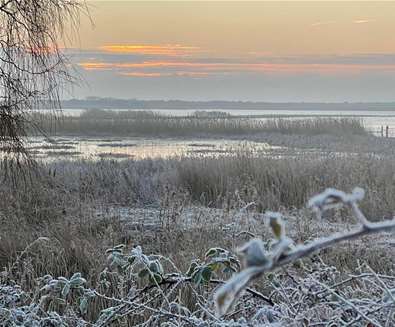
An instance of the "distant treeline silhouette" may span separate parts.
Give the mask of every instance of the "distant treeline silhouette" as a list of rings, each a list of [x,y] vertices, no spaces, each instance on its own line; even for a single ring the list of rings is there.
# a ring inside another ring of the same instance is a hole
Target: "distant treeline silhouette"
[[[63,108],[74,109],[140,109],[144,110],[155,109],[180,110],[184,109],[198,110],[196,109],[210,110],[214,109],[233,110],[324,110],[337,110],[341,111],[348,110],[361,110],[365,111],[370,110],[395,110],[395,103],[350,103],[346,102],[340,103],[278,103],[262,102],[240,101],[194,101],[172,100],[150,100],[128,99],[93,97],[88,97],[84,99],[71,99],[62,101]]]

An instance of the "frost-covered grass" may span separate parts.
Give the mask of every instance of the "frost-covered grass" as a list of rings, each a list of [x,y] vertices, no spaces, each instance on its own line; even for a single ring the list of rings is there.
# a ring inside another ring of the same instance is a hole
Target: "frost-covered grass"
[[[336,325],[365,326],[370,322],[377,326],[392,326],[394,308],[391,293],[395,287],[394,234],[388,233],[363,237],[355,241],[343,243],[254,279],[230,312],[224,316],[216,316],[213,296],[220,285],[231,277],[233,270],[240,271],[247,263],[235,251],[252,239],[260,239],[267,253],[276,249],[276,238],[264,213],[268,210],[280,211],[286,227],[286,236],[295,244],[316,244],[310,242],[335,233],[353,231],[357,226],[350,207],[323,213],[320,220],[305,206],[310,198],[330,186],[347,191],[357,186],[365,188],[365,198],[358,204],[370,221],[387,221],[394,216],[395,164],[392,157],[357,155],[347,157],[319,156],[301,159],[260,157],[246,150],[233,156],[115,161],[68,161],[40,164],[31,184],[15,184],[5,178],[0,186],[0,264],[3,271],[0,276],[0,325],[12,326],[11,321],[19,321],[19,325],[49,326],[129,326],[141,324],[148,326],[270,326]],[[323,208],[351,198],[345,193],[332,191],[314,200],[315,207]],[[287,252],[280,252],[277,260],[285,260]],[[359,191],[354,194],[361,199]]]
[[[101,135],[124,136],[147,136],[151,137],[160,136],[177,137],[200,136],[248,136],[266,133],[294,134],[299,135],[368,135],[360,118],[315,118],[295,119],[273,118],[266,119],[240,118],[218,113],[212,114],[208,112],[182,117],[161,114],[148,111],[123,111],[117,112],[101,110],[89,110],[82,113],[80,117],[66,116],[55,123],[57,133],[65,135]],[[37,115],[36,120],[40,121],[44,130],[50,130],[54,125],[54,119],[45,115]]]
[[[226,209],[237,208],[253,201],[260,211],[284,208],[302,208],[312,195],[322,191],[329,185],[341,189],[350,190],[355,184],[366,189],[366,197],[361,207],[371,219],[389,218],[395,214],[395,204],[392,197],[395,192],[395,163],[392,158],[357,155],[348,157],[322,156],[303,158],[287,158],[277,159],[254,155],[247,151],[240,151],[237,155],[212,157],[184,157],[169,159],[155,159],[114,161],[110,160],[94,161],[61,161],[39,164],[37,176],[33,178],[34,187],[24,188],[12,188],[11,181],[4,181],[0,186],[0,207],[3,215],[9,217],[23,217],[33,222],[41,223],[56,217],[63,217],[65,212],[74,216],[83,214],[83,208],[118,205],[140,207],[147,205],[159,206],[164,203],[182,200],[186,205],[193,204]]]
[[[382,242],[386,238],[391,239],[391,234],[338,246],[256,279],[236,302],[233,310],[226,315],[216,316],[213,295],[223,283],[246,264],[236,253],[235,249],[251,238],[261,237],[267,250],[276,249],[276,236],[270,230],[271,223],[251,205],[232,211],[200,209],[189,210],[174,201],[167,207],[163,206],[157,217],[159,224],[151,226],[143,223],[147,218],[144,211],[140,212],[140,228],[129,224],[139,212],[133,210],[128,218],[121,220],[104,212],[98,217],[87,217],[83,220],[55,220],[40,229],[29,225],[39,235],[46,235],[29,243],[25,236],[23,248],[10,259],[0,278],[0,318],[3,326],[11,326],[16,322],[41,326],[53,325],[80,326],[119,326],[143,324],[155,326],[162,325],[181,326],[292,326],[326,324],[365,326],[372,321],[378,326],[391,326],[394,306],[392,291],[395,287],[393,248]],[[318,220],[305,212],[289,212],[284,214],[288,236],[298,243],[305,243],[308,249],[311,240],[333,233],[336,229],[342,232],[352,226],[338,220],[336,224]],[[19,230],[24,227],[20,220],[14,229]],[[10,232],[7,239],[14,240]]]

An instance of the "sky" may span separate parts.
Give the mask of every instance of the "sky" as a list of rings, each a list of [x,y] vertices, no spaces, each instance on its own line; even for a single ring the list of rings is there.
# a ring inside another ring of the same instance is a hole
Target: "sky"
[[[288,1],[158,1],[89,1],[91,21],[83,15],[78,31],[79,37],[68,43],[66,50],[82,81],[70,96],[77,97],[93,96],[148,99],[219,100],[265,101],[274,102],[348,102],[395,101],[395,1],[365,1]]]

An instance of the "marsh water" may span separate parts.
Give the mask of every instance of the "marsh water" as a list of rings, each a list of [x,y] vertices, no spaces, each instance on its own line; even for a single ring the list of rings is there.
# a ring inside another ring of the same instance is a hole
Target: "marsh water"
[[[267,143],[260,143],[223,139],[192,139],[188,140],[172,139],[151,139],[138,137],[132,138],[96,138],[74,137],[56,137],[49,139],[42,137],[35,137],[28,140],[28,150],[38,159],[52,160],[59,159],[90,159],[94,160],[105,159],[129,159],[166,158],[180,156],[203,156],[207,155],[214,156],[224,154],[240,153],[242,149],[263,154],[275,151],[281,151],[282,147],[272,146]]]
[[[104,138],[69,136],[60,136],[49,139],[42,137],[28,138],[28,149],[35,157],[47,160],[68,159],[121,159],[132,158],[136,159],[151,158],[166,158],[174,156],[197,156],[208,155],[213,156],[225,154],[239,153],[241,148],[248,148],[261,154],[282,155],[284,148],[264,143],[258,143],[245,141],[224,139],[176,139],[168,138],[164,139],[136,137],[131,138],[109,137]],[[276,111],[266,110],[227,110],[213,109],[209,111],[226,112],[236,117],[240,116],[244,117],[249,116],[259,119],[269,119],[275,117],[282,117],[288,119],[301,119],[317,117],[358,117],[363,119],[365,126],[373,135],[381,136],[381,127],[389,126],[389,136],[395,136],[395,111],[341,111],[281,110]],[[196,110],[162,110],[152,110],[164,115],[179,116],[187,116],[193,114]],[[64,109],[62,115],[80,116],[84,109]]]

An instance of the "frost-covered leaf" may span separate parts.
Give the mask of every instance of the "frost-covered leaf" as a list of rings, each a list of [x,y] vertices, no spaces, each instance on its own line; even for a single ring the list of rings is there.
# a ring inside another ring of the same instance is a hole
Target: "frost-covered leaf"
[[[81,313],[84,314],[87,312],[88,304],[88,299],[86,297],[82,297],[80,300],[79,307]]]
[[[255,267],[251,267],[244,270],[234,276],[217,290],[214,295],[214,300],[215,304],[216,312],[218,316],[222,316],[228,312],[231,309],[235,302],[240,296],[242,292],[247,286],[250,281],[258,275],[260,274],[261,270]]]
[[[209,282],[211,278],[212,273],[212,269],[211,271],[210,267],[206,266],[207,267],[203,267],[201,272],[202,278],[204,282]]]
[[[336,189],[330,188],[327,189],[323,192],[311,198],[308,202],[307,206],[321,212],[329,209],[341,207],[344,204],[348,204],[362,200],[364,198],[365,192],[362,188],[357,187],[353,190],[351,194],[348,194],[342,191]]]
[[[268,253],[266,253],[262,240],[256,238],[251,240],[239,249],[239,251],[243,256],[245,267],[270,267],[272,263]]]
[[[79,273],[72,274],[74,275],[70,278],[70,281],[71,287],[75,287],[80,286],[86,283],[86,281],[85,279],[81,277],[81,273],[77,272]]]
[[[136,257],[141,257],[143,253],[142,250],[141,246],[138,246],[134,248],[131,251],[131,255],[135,256]]]
[[[70,281],[72,281],[76,279],[78,279],[82,277],[80,272],[76,272],[78,273],[74,273],[70,279]]]
[[[229,252],[221,248],[217,247],[215,248],[211,248],[206,252],[205,257],[206,258],[207,258],[222,254]]]
[[[163,274],[163,267],[159,261],[157,260],[153,261],[152,260],[149,264],[149,270],[152,272],[160,274]]]
[[[69,295],[70,289],[70,283],[66,283],[63,288],[61,293],[62,297],[65,297],[63,298],[67,297],[68,293]]]
[[[395,306],[395,287],[394,289],[390,289],[390,290],[385,292],[383,298],[383,302],[386,303],[391,303],[393,302]]]
[[[159,274],[155,273],[151,273],[149,276],[149,281],[154,284],[159,283],[161,283],[163,279],[163,277]]]
[[[195,284],[200,284],[202,280],[201,271],[201,269],[197,269],[192,276],[191,279]]]
[[[196,261],[192,261],[186,273],[187,278],[188,277],[191,277],[195,271],[198,266],[199,266],[197,262]]]
[[[282,216],[280,213],[276,212],[266,212],[265,216],[269,219],[269,223],[271,228],[274,235],[278,240],[284,237],[285,235],[285,228],[284,224],[282,220]]]
[[[67,283],[70,281],[66,278],[61,276],[59,278],[58,276],[58,281],[62,283]]]

